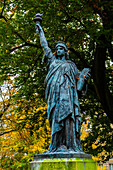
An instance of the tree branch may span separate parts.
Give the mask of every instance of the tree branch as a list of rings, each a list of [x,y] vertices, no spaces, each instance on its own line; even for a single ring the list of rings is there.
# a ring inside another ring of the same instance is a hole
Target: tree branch
[[[15,0],[9,3],[10,4],[14,4],[12,3],[17,2],[17,0]]]
[[[21,40],[25,42],[24,38],[16,31],[14,30],[11,32],[14,32]],[[13,26],[12,28],[14,29]]]
[[[74,16],[70,16],[69,14],[70,14],[68,9],[67,8],[67,6],[60,0],[59,1],[60,3],[66,7],[63,9],[62,8],[63,13],[65,13],[67,17],[67,20],[61,21],[63,22],[67,23],[66,24],[72,20],[73,19],[75,19],[77,21],[85,28],[86,32],[88,32],[86,27],[85,24],[83,24],[81,20]],[[68,11],[65,10],[66,8]]]
[[[9,131],[1,132],[0,135],[1,136],[8,133],[16,131],[17,130],[11,130]]]
[[[4,0],[4,4],[2,10],[1,15],[1,17],[3,13],[6,5],[6,0]]]
[[[2,18],[7,22],[8,21],[5,16],[1,15],[0,14],[0,18]]]
[[[21,40],[25,42],[24,38],[16,31],[14,29],[12,25],[10,23],[10,25],[12,28],[12,32],[16,34]],[[3,18],[7,23],[8,19],[6,19],[6,17],[2,15],[0,15],[0,18]]]
[[[24,44],[17,47],[12,48],[10,51],[10,53],[14,51],[23,47],[28,46],[40,48],[38,45],[31,43],[25,42]]]

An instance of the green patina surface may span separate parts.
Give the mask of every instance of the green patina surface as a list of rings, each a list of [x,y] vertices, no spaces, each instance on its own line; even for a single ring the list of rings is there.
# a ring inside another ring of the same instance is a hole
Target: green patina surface
[[[98,169],[96,167],[96,162],[91,159],[79,158],[75,158],[77,159],[67,159],[69,160],[63,159],[46,159],[42,162],[39,162],[39,164],[37,160],[37,163],[34,163],[34,168],[31,169],[34,170],[94,170]]]

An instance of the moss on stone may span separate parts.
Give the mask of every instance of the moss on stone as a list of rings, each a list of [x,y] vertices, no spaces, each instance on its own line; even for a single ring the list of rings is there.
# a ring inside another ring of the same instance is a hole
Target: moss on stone
[[[34,169],[31,170],[96,170],[96,162],[91,159],[79,158],[75,158],[73,159],[45,159],[42,161],[37,161],[37,164],[35,161]]]

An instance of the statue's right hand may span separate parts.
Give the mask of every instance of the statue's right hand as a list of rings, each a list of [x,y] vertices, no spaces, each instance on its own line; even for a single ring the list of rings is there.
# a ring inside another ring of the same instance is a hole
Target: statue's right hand
[[[39,31],[42,31],[42,26],[41,28],[40,23],[37,22],[36,25],[36,32],[37,34],[41,32]]]

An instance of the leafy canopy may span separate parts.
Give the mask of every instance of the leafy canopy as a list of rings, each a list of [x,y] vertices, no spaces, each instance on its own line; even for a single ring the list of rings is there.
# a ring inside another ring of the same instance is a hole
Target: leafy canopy
[[[44,79],[46,75],[46,69],[42,62],[43,51],[40,45],[39,36],[35,34],[35,24],[33,19],[37,12],[43,13],[43,18],[42,25],[49,45],[53,52],[55,51],[54,46],[55,42],[61,40],[65,41],[67,43],[70,53],[70,58],[77,66],[80,71],[85,67],[91,68],[91,80],[89,83],[89,89],[86,96],[80,98],[82,121],[84,123],[89,116],[89,123],[90,131],[85,141],[83,140],[83,145],[85,152],[91,153],[95,155],[99,154],[103,160],[109,159],[112,155],[113,146],[112,141],[112,130],[111,121],[113,124],[113,67],[112,63],[113,59],[113,19],[112,21],[113,13],[113,1],[111,0],[104,1],[100,0],[92,0],[88,1],[84,0],[62,0],[39,0],[41,1],[31,0],[26,1],[24,0],[1,0],[0,17],[0,38],[1,42],[0,65],[0,84],[1,88],[0,92],[1,96],[0,103],[1,101],[1,111],[0,116],[4,125],[4,119],[11,121],[10,113],[15,121],[12,123],[13,128],[3,128],[1,134],[8,134],[8,131],[16,130],[18,133],[21,129],[24,135],[24,131],[28,130],[28,134],[33,135],[35,130],[39,130],[38,122],[34,123],[34,120],[37,119],[37,113],[35,118],[31,119],[29,113],[29,112],[33,112],[32,108],[38,107],[45,102],[44,92],[45,90],[44,83]],[[98,147],[98,150],[91,146],[96,143]],[[9,90],[4,92],[3,86]],[[31,125],[27,129],[27,121]],[[44,122],[47,116],[44,114]],[[40,139],[38,135],[37,140]],[[10,87],[9,84],[13,84]],[[104,152],[104,154],[100,153]]]

